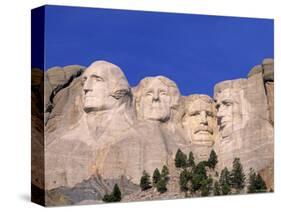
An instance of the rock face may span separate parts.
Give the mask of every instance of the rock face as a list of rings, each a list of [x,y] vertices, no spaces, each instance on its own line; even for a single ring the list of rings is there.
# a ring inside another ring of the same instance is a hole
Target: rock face
[[[105,194],[110,193],[116,182],[118,184],[123,195],[129,195],[138,190],[139,186],[130,182],[129,180],[123,177],[121,178],[117,178],[113,180],[104,180],[99,176],[93,176],[77,184],[73,187],[60,187],[46,191],[46,201],[47,205],[61,206],[63,205],[86,204],[95,204],[102,203],[102,199]]]
[[[164,77],[147,78],[142,81],[135,91],[134,99],[126,78],[120,68],[110,63],[103,61],[97,61],[87,68],[80,78],[81,83],[76,82],[76,78],[69,89],[73,89],[72,95],[74,95],[75,103],[78,102],[76,110],[79,118],[76,123],[68,123],[64,125],[60,123],[63,129],[59,128],[46,135],[46,188],[51,189],[61,186],[66,186],[71,187],[85,179],[87,179],[93,175],[98,174],[107,179],[125,176],[129,178],[133,183],[138,183],[144,169],[151,172],[157,167],[161,167],[168,163],[169,157],[172,157],[178,148],[177,144],[185,144],[184,139],[179,136],[173,136],[175,130],[173,117],[177,107],[179,107],[179,102],[180,94],[175,83]],[[64,94],[65,90],[62,90],[54,99],[55,105],[63,104],[68,101]],[[51,113],[46,129],[50,131],[53,126]],[[146,93],[152,89],[156,97]],[[52,114],[56,112],[56,107],[53,108]],[[136,114],[133,105],[137,105]],[[78,88],[79,84],[81,89],[79,94]],[[157,111],[161,111],[158,115]]]
[[[63,101],[64,107],[68,100],[72,102],[71,96],[75,95],[75,92],[69,86],[75,78],[80,76],[85,67],[77,65],[69,65],[71,66],[59,67],[54,67],[48,70],[44,75],[44,112],[45,112],[44,116],[45,120],[44,119],[45,124],[51,119],[56,119],[51,121],[57,125],[55,128],[62,125],[65,126],[66,122],[60,122],[60,120],[65,120],[65,117],[60,117],[63,115],[68,113],[62,112],[63,106],[61,105],[56,105],[62,103],[60,102],[56,102],[57,97],[58,98],[57,94],[62,90],[64,90],[63,94],[63,98],[60,99]],[[71,110],[68,112],[76,112]],[[55,108],[56,111],[51,111]],[[50,113],[52,115],[50,118]],[[78,89],[79,91],[82,89]],[[51,125],[53,124],[48,124]]]
[[[196,161],[207,160],[212,149],[216,149],[217,144],[218,140],[218,132],[216,111],[215,104],[214,100],[210,97],[206,95],[195,94],[186,97],[182,97],[184,100],[182,104],[183,106],[183,112],[181,118],[181,122],[183,131],[182,133],[186,140],[191,142],[189,148],[194,154]]]
[[[274,106],[274,75],[273,60],[265,59],[262,64],[254,67],[245,79],[232,80],[221,82],[215,85],[213,98],[203,94],[195,94],[188,96],[182,96],[175,82],[163,76],[145,77],[136,87],[131,88],[122,70],[117,66],[106,61],[96,61],[87,68],[80,66],[55,67],[47,71],[43,81],[43,73],[36,70],[32,72],[33,117],[32,128],[33,134],[32,151],[37,153],[32,157],[33,163],[32,168],[33,172],[32,181],[33,185],[43,190],[47,190],[46,198],[48,205],[65,204],[79,204],[84,201],[100,201],[102,196],[114,187],[112,183],[108,185],[104,182],[114,182],[118,179],[127,179],[121,190],[128,194],[138,190],[134,185],[138,184],[144,170],[152,174],[156,167],[160,169],[166,164],[173,171],[175,152],[180,149],[187,154],[192,150],[196,162],[207,160],[212,149],[217,152],[219,160],[218,171],[226,167],[232,168],[233,159],[239,156],[246,172],[251,168],[260,171],[267,183],[268,187],[273,188]],[[87,193],[90,189],[94,193]],[[175,197],[182,197],[174,193]]]
[[[251,168],[257,170],[261,170],[273,164],[274,153],[274,140],[273,115],[273,87],[274,81],[267,81],[268,79],[272,80],[273,73],[265,70],[263,66],[256,66],[250,73],[247,79],[242,79],[226,81],[216,84],[214,92],[214,97],[217,104],[217,112],[219,132],[219,150],[220,164],[221,168],[225,167],[231,167],[233,159],[239,156],[246,172]],[[264,60],[264,63],[268,63],[269,60]],[[271,71],[273,72],[273,69],[271,65]]]

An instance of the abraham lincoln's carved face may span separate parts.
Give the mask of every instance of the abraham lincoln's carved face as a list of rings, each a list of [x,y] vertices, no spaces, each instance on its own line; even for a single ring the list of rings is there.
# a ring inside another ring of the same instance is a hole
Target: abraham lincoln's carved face
[[[226,88],[216,95],[216,104],[218,121],[219,131],[221,135],[222,139],[230,136],[236,128],[238,129],[242,124],[242,114],[243,116],[241,109],[241,93],[240,91],[236,89]]]

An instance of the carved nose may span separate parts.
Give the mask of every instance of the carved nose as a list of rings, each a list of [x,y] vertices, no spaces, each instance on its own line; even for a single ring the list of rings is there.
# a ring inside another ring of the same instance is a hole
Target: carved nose
[[[217,111],[217,117],[221,119],[223,117],[223,113],[220,107]]]
[[[222,111],[220,107],[217,112],[217,124],[220,126],[221,125],[223,116],[224,116]]]
[[[83,89],[85,95],[91,90],[85,89]]]
[[[200,114],[200,123],[203,124],[207,124],[207,115],[205,111],[202,111]]]
[[[153,99],[154,101],[158,101],[159,100],[159,96],[157,92],[154,92],[153,95]]]
[[[83,90],[85,94],[90,91],[92,91],[92,87],[90,82],[91,81],[87,80],[84,82],[83,89]]]

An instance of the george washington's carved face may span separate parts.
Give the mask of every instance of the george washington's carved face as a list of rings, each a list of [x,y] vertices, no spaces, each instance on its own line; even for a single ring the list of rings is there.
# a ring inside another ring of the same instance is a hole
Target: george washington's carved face
[[[84,107],[84,111],[88,113],[89,112],[104,110],[112,109],[112,108],[116,107],[118,100],[116,97],[115,93],[128,89],[127,81],[120,68],[110,63],[103,61],[99,61],[94,63],[89,67],[85,71],[82,76],[83,85]]]
[[[160,81],[159,79],[155,78],[148,83],[144,89],[142,95],[140,102],[140,106],[143,111],[143,113],[144,119],[160,121],[164,121],[168,119],[169,119],[171,111],[171,97],[169,93],[169,89],[167,85]]]
[[[214,130],[216,122],[213,102],[207,101],[203,99],[199,98],[195,100],[189,104],[185,115],[182,121],[183,127],[186,131],[190,137],[192,143],[201,144],[213,144],[214,142]]]

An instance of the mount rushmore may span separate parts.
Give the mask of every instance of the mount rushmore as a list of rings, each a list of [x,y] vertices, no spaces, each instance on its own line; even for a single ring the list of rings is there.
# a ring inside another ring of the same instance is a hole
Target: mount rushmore
[[[95,61],[88,67],[77,66],[55,67],[43,72],[38,84],[32,80],[32,86],[43,92],[44,98],[42,108],[37,114],[33,112],[34,117],[44,117],[42,125],[37,123],[36,118],[32,118],[32,184],[44,190],[50,190],[62,187],[73,188],[80,183],[94,176],[98,176],[103,179],[117,179],[124,177],[134,184],[138,184],[144,170],[151,174],[155,168],[164,166],[173,167],[176,151],[180,149],[187,154],[192,150],[196,161],[207,159],[213,148],[219,156],[218,170],[231,166],[234,158],[239,157],[246,173],[251,167],[260,172],[266,180],[268,187],[273,187],[274,141],[274,63],[272,59],[264,59],[261,64],[254,67],[250,71],[247,78],[223,81],[215,84],[213,97],[203,94],[181,95],[176,83],[172,80],[164,76],[156,76],[143,78],[135,88],[130,86],[123,71],[118,66],[106,61]],[[32,76],[39,76],[40,71],[33,69]]]

